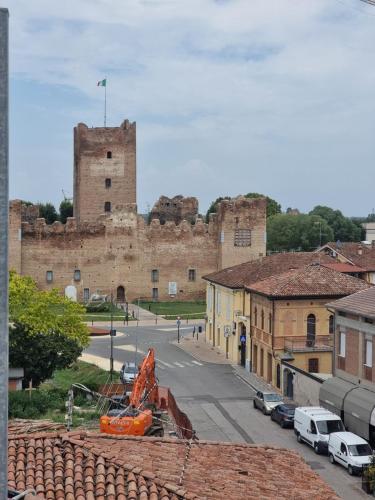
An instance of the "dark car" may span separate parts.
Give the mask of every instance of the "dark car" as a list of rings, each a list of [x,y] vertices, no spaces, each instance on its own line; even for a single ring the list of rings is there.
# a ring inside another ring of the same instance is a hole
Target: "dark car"
[[[272,409],[270,416],[272,420],[279,423],[282,428],[289,427],[293,427],[294,423],[294,416],[296,405],[290,404],[281,404]]]

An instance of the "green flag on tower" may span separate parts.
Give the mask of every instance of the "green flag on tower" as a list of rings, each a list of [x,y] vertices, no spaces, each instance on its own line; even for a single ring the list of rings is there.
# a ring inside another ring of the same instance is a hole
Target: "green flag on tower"
[[[102,79],[104,80],[98,81],[97,86],[101,86],[106,87],[106,79]]]

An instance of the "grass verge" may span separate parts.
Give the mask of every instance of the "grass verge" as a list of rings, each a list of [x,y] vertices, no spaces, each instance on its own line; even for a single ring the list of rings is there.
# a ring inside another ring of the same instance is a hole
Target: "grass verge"
[[[206,303],[202,301],[183,302],[183,301],[164,302],[142,301],[139,305],[143,308],[161,316],[167,319],[175,319],[179,316],[183,319],[201,319],[205,317],[206,309]]]

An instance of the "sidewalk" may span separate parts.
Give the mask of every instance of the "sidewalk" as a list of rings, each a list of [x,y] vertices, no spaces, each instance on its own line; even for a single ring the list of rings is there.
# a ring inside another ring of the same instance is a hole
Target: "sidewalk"
[[[239,365],[233,364],[230,360],[226,359],[225,354],[218,347],[214,347],[205,341],[205,333],[200,334],[198,340],[189,333],[189,334],[181,338],[179,344],[177,341],[173,341],[172,343],[183,350],[187,352],[199,361],[218,364],[227,364],[231,365],[237,376],[250,386],[256,391],[260,390],[267,391],[276,391],[275,387],[267,383],[262,379],[253,373],[249,372],[243,367]]]

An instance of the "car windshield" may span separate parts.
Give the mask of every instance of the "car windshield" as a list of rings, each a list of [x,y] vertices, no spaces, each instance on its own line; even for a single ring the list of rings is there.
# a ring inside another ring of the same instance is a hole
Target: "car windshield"
[[[367,456],[372,455],[372,450],[370,446],[366,443],[366,444],[349,445],[348,447],[350,455],[355,456]]]
[[[125,368],[125,373],[130,374],[136,374],[137,372],[137,368],[134,366],[129,366]]]
[[[277,402],[282,401],[282,397],[280,395],[276,394],[264,394],[264,401],[269,402]]]
[[[285,407],[281,410],[285,413],[289,415],[294,415],[295,413],[295,408],[291,408]]]
[[[329,434],[333,432],[337,432],[344,431],[344,427],[341,421],[342,420],[327,420],[325,421],[317,421],[316,423],[320,434]]]

